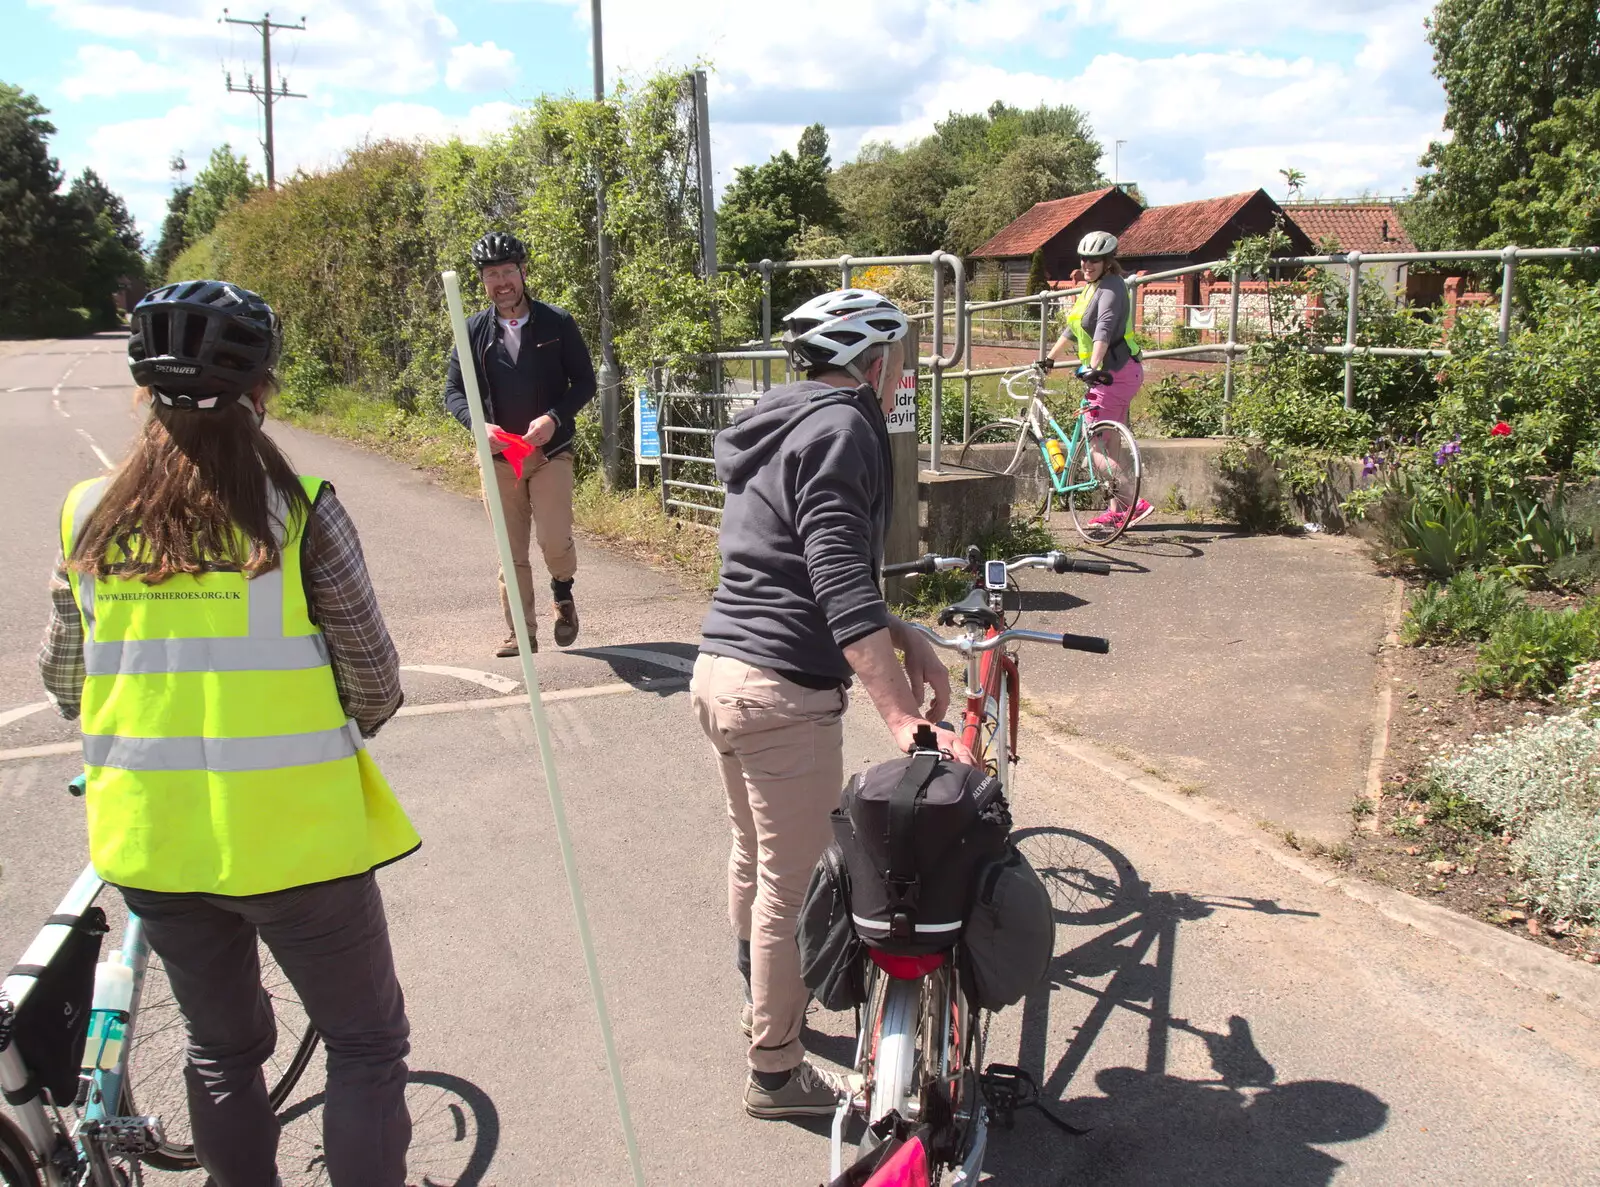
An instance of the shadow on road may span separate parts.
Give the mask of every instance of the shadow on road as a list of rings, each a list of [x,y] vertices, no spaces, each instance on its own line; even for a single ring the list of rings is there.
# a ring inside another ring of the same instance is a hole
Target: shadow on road
[[[407,1158],[408,1182],[420,1184],[449,1184],[453,1187],[480,1187],[497,1151],[501,1131],[496,1107],[489,1095],[469,1080],[444,1072],[413,1071],[407,1076],[406,1099],[414,1130]],[[301,1101],[279,1116],[284,1130],[278,1155],[283,1187],[322,1187],[329,1182],[321,1142],[322,1110],[326,1100],[324,1091]]]
[[[1246,1017],[1232,1015],[1224,1032],[1210,1031],[1171,1014],[1175,952],[1180,926],[1225,910],[1314,917],[1267,900],[1156,891],[1140,879],[1124,855],[1101,839],[1066,828],[1019,829],[1015,839],[1050,889],[1059,923],[1104,929],[1055,957],[1047,981],[1024,1000],[1019,1064],[1038,1079],[1042,1101],[1088,1134],[1070,1139],[1024,1111],[1015,1134],[996,1133],[985,1168],[998,1184],[1082,1183],[1141,1185],[1181,1183],[1198,1187],[1324,1187],[1343,1163],[1312,1145],[1355,1140],[1381,1130],[1388,1118],[1386,1102],[1357,1085],[1318,1080],[1279,1082],[1275,1067],[1257,1047]],[[1098,1093],[1069,1097],[1069,1089],[1105,1027],[1119,1010],[1141,1018],[1145,1033],[1145,1066],[1104,1068],[1094,1077]],[[1175,1030],[1197,1036],[1205,1045],[1216,1078],[1192,1081],[1168,1074],[1169,1036]],[[1088,1010],[1063,1051],[1051,1051],[1048,1025],[1051,1009]],[[1075,933],[1058,928],[1058,939],[1072,941]]]
[[[638,689],[665,697],[681,691],[688,681],[698,654],[698,644],[678,641],[630,643],[612,646],[586,648],[580,647],[567,649],[564,654],[588,657],[605,662],[617,677]]]

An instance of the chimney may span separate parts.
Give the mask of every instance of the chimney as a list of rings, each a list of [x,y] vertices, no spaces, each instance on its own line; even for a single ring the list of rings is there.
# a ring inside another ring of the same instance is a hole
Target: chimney
[[[1381,240],[1386,243],[1390,241],[1389,228],[1389,222],[1386,217],[1382,222],[1381,227]]]

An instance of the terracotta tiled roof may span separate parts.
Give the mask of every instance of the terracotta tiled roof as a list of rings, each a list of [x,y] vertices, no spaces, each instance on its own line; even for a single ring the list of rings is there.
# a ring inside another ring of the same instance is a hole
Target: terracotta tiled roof
[[[1284,210],[1314,244],[1324,240],[1336,241],[1340,250],[1368,253],[1415,251],[1415,246],[1404,231],[1397,211],[1391,204],[1284,204]]]
[[[1108,188],[1061,199],[1037,203],[972,253],[970,258],[989,258],[1031,255],[1112,191]]]
[[[1124,257],[1189,255],[1202,247],[1260,191],[1254,190],[1229,196],[1146,209],[1119,238],[1118,255]]]

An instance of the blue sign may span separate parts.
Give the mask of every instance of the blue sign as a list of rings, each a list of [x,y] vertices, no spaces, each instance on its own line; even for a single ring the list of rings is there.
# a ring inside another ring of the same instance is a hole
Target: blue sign
[[[636,390],[636,403],[634,423],[634,448],[636,464],[659,464],[661,452],[661,443],[658,420],[658,406],[655,398],[644,386]]]

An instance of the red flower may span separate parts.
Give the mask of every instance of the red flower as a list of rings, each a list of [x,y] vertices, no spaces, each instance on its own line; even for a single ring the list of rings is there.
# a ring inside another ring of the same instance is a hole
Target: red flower
[[[1490,429],[1490,436],[1502,437],[1509,436],[1512,434],[1512,428],[1507,422],[1499,421]]]

